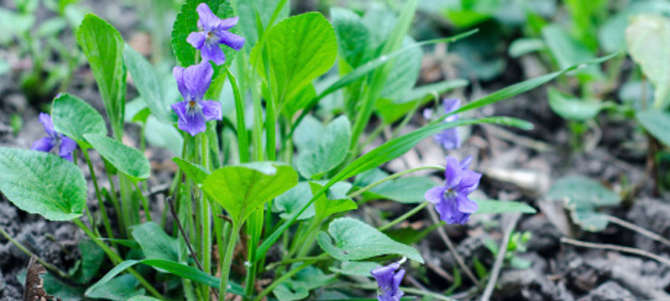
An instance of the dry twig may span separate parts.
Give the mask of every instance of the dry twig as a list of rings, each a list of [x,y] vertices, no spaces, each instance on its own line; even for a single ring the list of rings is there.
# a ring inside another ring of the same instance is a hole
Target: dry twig
[[[586,242],[580,241],[565,237],[562,237],[561,240],[562,243],[570,244],[576,246],[588,248],[608,250],[616,251],[620,252],[633,254],[653,259],[659,262],[670,266],[670,260],[668,259],[651,253],[637,248],[627,247],[617,245]]]
[[[483,301],[488,301],[492,294],[504,261],[505,255],[510,238],[513,231],[521,215],[520,213],[514,213],[504,232],[504,236],[498,251],[494,265],[489,277],[488,282],[485,289],[481,299]]]
[[[454,257],[459,266],[470,279],[470,280],[478,286],[479,282],[469,267],[465,264],[463,259],[458,253],[453,243],[449,238],[446,232],[443,227],[437,227],[438,233],[443,240],[447,246],[449,250]],[[429,209],[428,211],[433,222],[436,223],[440,223],[439,219],[434,211]]]

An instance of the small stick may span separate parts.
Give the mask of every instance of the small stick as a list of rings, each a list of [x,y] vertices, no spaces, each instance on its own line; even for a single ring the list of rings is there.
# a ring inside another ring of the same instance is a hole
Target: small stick
[[[607,215],[607,218],[609,221],[636,232],[651,239],[658,241],[670,247],[670,240],[667,239],[653,232],[648,230],[629,222],[611,215]]]
[[[481,299],[483,301],[488,301],[492,294],[504,261],[505,255],[510,238],[513,231],[521,215],[520,213],[515,213],[511,218],[511,220],[507,226],[505,230],[503,239],[499,248],[493,268],[487,284]]]
[[[172,215],[177,226],[180,232],[184,239],[185,243],[189,250],[191,256],[200,270],[208,274],[210,273],[204,269],[197,257],[195,252],[188,237],[179,220],[172,201],[172,197],[168,196],[166,199],[169,205],[171,215]],[[212,293],[218,301],[218,294],[214,288],[210,288]]]
[[[586,248],[600,249],[616,251],[620,252],[633,254],[653,259],[659,262],[670,266],[670,260],[666,258],[659,256],[643,250],[635,248],[609,244],[605,244],[586,242],[576,240],[565,237],[562,237],[560,242]]]
[[[458,253],[456,249],[443,227],[437,227],[438,233],[445,243],[457,262],[457,263],[474,284],[475,283],[478,287],[479,282],[470,269],[464,262],[462,258]],[[429,213],[433,222],[436,223],[441,223],[438,218],[434,210],[427,210]]]

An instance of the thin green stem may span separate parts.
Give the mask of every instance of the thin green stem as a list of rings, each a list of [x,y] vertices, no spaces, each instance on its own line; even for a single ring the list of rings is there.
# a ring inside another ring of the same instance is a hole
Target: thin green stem
[[[112,262],[116,265],[122,262],[123,260],[117,253],[108,246],[87,227],[81,220],[77,219],[73,219],[72,222],[85,232],[84,233],[96,243],[106,254]],[[134,276],[153,296],[162,300],[166,300],[151,284],[132,268],[127,268],[128,272]]]
[[[97,199],[104,225],[107,236],[108,237],[113,239],[114,237],[110,222],[107,213],[106,207],[103,200],[98,183],[96,174],[88,153],[88,149],[82,148],[82,152],[84,156],[88,166],[94,186]]]
[[[369,190],[379,185],[384,183],[395,179],[407,174],[416,172],[424,170],[428,170],[432,169],[437,170],[444,170],[444,166],[424,166],[410,169],[393,174],[386,177],[368,185],[362,188],[352,192],[348,194],[348,197],[352,198],[356,197]]]
[[[200,202],[202,234],[202,254],[203,266],[205,273],[209,274],[211,271],[211,252],[212,246],[210,208],[208,200],[204,192],[201,192]],[[201,135],[201,163],[204,168],[210,171],[209,144],[208,135]]]
[[[232,262],[234,254],[234,250],[238,239],[239,226],[234,222],[230,233],[226,248],[226,252],[221,264],[221,279],[219,291],[220,301],[225,301],[226,292],[228,288],[228,284]]]
[[[62,278],[70,278],[66,273],[55,266],[45,261],[38,256],[32,252],[26,247],[9,235],[4,229],[0,228],[0,234],[3,236],[15,246],[29,257],[33,257],[42,265],[49,270],[53,272]]]
[[[378,230],[383,232],[384,231],[403,221],[417,213],[427,206],[430,202],[423,202],[423,203],[419,205],[392,221],[385,225],[380,227]]]
[[[137,194],[140,197],[144,210],[147,221],[152,221],[151,213],[148,201],[147,199],[142,192],[138,183],[136,181],[134,184]]]
[[[109,195],[113,206],[116,212],[117,220],[119,224],[119,229],[121,229],[121,233],[125,233],[125,223],[122,211],[121,206],[117,197],[117,193],[116,186],[111,175],[108,170],[106,163],[105,165],[105,173],[108,180],[110,186]]]
[[[263,111],[262,107],[261,100],[258,90],[258,86],[252,86],[252,92],[254,115],[254,123],[252,131],[254,146],[255,161],[262,161],[264,157],[262,136],[263,134],[262,126],[263,124]]]

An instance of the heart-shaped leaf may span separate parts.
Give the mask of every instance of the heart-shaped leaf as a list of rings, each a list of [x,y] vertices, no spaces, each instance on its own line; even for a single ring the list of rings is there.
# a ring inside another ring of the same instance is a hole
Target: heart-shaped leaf
[[[321,232],[318,237],[318,243],[320,247],[330,255],[335,258],[342,261],[361,260],[378,256],[383,255],[393,254],[407,257],[418,262],[423,263],[423,259],[415,248],[395,241],[390,238],[376,229],[365,223],[355,219],[346,217],[333,220],[329,225],[328,232]]]
[[[210,173],[202,166],[198,164],[192,163],[177,157],[173,158],[173,160],[186,175],[193,180],[196,184],[202,184],[207,177]]]
[[[548,92],[550,106],[555,113],[565,119],[579,121],[583,121],[593,119],[603,108],[604,103],[597,100],[583,99],[579,99],[562,93],[554,88],[550,88]]]
[[[607,218],[596,211],[599,207],[616,205],[620,203],[621,199],[619,195],[604,187],[598,182],[583,176],[575,175],[577,176],[566,176],[556,181],[552,186],[549,192],[545,195],[545,199],[550,200],[560,200],[564,201],[564,207],[571,211],[571,216],[573,221],[585,230],[595,232],[603,230],[607,225]]]
[[[334,64],[337,54],[337,43],[334,29],[328,21],[320,12],[310,12],[288,18],[280,22],[265,32],[261,41],[252,49],[251,58],[251,63],[275,91],[274,95],[281,99],[291,99],[294,94],[299,92],[315,79],[329,70]]]
[[[312,176],[322,174],[336,167],[346,158],[351,136],[351,126],[346,116],[340,116],[325,127],[313,118],[307,117],[296,130],[295,136],[297,140],[296,144],[299,148],[299,154],[297,160],[297,169],[305,178],[311,178]]]
[[[330,14],[337,37],[337,42],[339,46],[340,56],[344,58],[347,63],[353,68],[360,66],[367,51],[370,37],[370,33],[363,22],[361,17],[352,11],[344,8],[331,8]]]
[[[124,274],[92,289],[86,290],[86,296],[90,298],[118,301],[125,301],[135,296],[144,295],[144,289],[139,289],[139,281],[132,275],[128,274]]]
[[[51,114],[54,126],[57,131],[73,139],[80,145],[88,145],[83,134],[94,134],[107,135],[107,130],[104,119],[95,109],[80,98],[67,94],[62,94],[53,101]]]
[[[316,213],[315,218],[318,223],[320,223],[328,217],[337,213],[345,212],[357,209],[357,204],[345,195],[335,196],[327,196],[322,194],[319,198],[317,198],[314,204]],[[314,182],[310,182],[310,186],[313,194],[315,194],[324,187],[322,185]],[[352,186],[346,182],[339,182],[338,184],[348,186],[347,190]],[[336,188],[334,184],[332,188]]]
[[[77,41],[83,52],[87,58],[96,81],[108,116],[116,137],[120,137],[123,131],[122,126],[124,116],[125,104],[126,82],[126,72],[123,60],[123,50],[125,46],[123,39],[118,31],[108,23],[102,19],[92,14],[87,14],[76,32]]]
[[[87,189],[85,179],[77,166],[70,162],[52,154],[28,150],[0,147],[0,191],[16,206],[25,211],[41,215],[48,220],[57,221],[67,221],[81,216],[86,205]]]
[[[285,192],[297,184],[298,176],[294,169],[290,166],[274,162],[256,162],[235,166],[228,166],[215,170],[204,181],[202,187],[205,192],[225,209],[239,226],[258,208],[268,201]]]
[[[125,145],[118,141],[103,135],[95,134],[85,134],[84,137],[98,153],[116,168],[123,173],[136,180],[142,180],[148,178],[150,175],[150,164],[149,162],[142,152],[132,147]]]
[[[654,92],[655,106],[658,108],[663,108],[670,102],[670,68],[667,68],[667,62],[670,61],[670,20],[664,17],[655,15],[643,14],[633,18],[632,21],[626,30],[626,40],[629,53],[635,62],[640,65],[644,73],[654,85]]]
[[[664,144],[670,147],[670,114],[666,112],[661,111],[652,109],[636,113],[636,118],[648,132]]]
[[[164,90],[162,86],[162,82],[153,66],[140,54],[133,50],[130,46],[126,45],[123,53],[125,63],[132,78],[133,82],[141,97],[154,115],[161,121],[167,123],[172,123],[168,99],[165,95]]]
[[[153,222],[147,222],[143,224],[134,226],[133,225],[131,233],[134,239],[141,247],[145,257],[149,259],[162,259],[179,262],[181,257],[179,253],[177,240],[167,235],[159,225]]]

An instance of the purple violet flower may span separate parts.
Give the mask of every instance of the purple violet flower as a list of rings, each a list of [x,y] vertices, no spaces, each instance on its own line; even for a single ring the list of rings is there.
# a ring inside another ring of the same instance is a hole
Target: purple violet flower
[[[178,128],[187,132],[193,136],[206,130],[206,122],[212,120],[222,120],[221,103],[215,101],[201,100],[209,87],[213,73],[213,69],[209,61],[205,60],[198,64],[185,68],[177,66],[173,68],[173,74],[177,82],[178,88],[184,99],[184,101],[173,104],[172,108],[178,116]]]
[[[45,113],[40,113],[39,120],[42,124],[47,135],[44,137],[34,142],[31,148],[33,150],[45,152],[50,152],[55,146],[59,145],[58,155],[62,158],[73,162],[73,152],[77,147],[77,143],[70,138],[59,133],[55,130],[51,116]]]
[[[435,187],[429,190],[425,194],[425,199],[433,203],[442,220],[449,224],[465,224],[468,220],[471,214],[475,212],[478,208],[477,203],[469,199],[468,195],[474,191],[479,184],[481,175],[467,168],[471,161],[471,156],[465,159],[459,163],[457,159],[452,157],[446,157],[445,182],[444,186]]]
[[[220,44],[224,44],[238,51],[244,46],[245,38],[227,31],[231,28],[236,25],[238,21],[238,17],[222,19],[218,18],[205,3],[200,3],[196,9],[199,16],[198,27],[201,31],[189,33],[187,40],[193,47],[201,51],[202,60],[210,60],[219,65],[225,63],[225,55],[219,46]]]
[[[377,268],[371,271],[372,276],[376,279],[379,287],[380,293],[378,296],[378,301],[399,301],[404,294],[404,292],[399,289],[400,284],[405,274],[405,270],[399,267],[405,259],[388,265]]]
[[[434,136],[435,140],[440,144],[447,150],[451,149],[455,149],[460,147],[460,141],[457,129],[456,127],[446,129],[439,133]],[[460,107],[460,100],[455,98],[445,99],[444,98],[443,105],[445,113],[450,113],[456,110]],[[445,119],[445,122],[452,122],[458,120],[458,115],[451,115]]]

